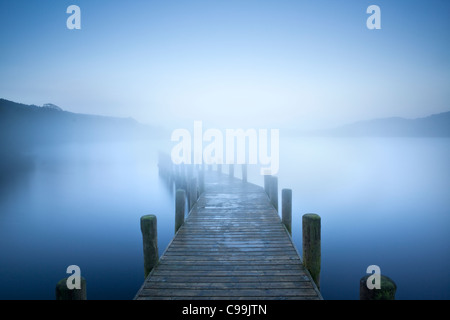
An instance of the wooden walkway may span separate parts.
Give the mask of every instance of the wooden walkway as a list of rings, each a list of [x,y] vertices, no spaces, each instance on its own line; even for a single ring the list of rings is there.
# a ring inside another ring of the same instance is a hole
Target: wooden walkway
[[[282,224],[278,214],[271,204],[263,188],[253,184],[215,172],[205,172],[205,191],[200,197],[182,226],[136,295],[134,299],[182,299],[186,300],[207,299],[243,299],[247,300],[266,299],[274,300],[283,299],[322,299],[321,295],[308,273],[305,269],[288,233]]]

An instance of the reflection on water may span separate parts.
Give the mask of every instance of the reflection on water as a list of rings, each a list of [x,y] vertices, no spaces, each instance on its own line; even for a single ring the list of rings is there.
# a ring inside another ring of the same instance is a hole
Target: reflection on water
[[[449,187],[450,139],[314,139],[281,140],[279,188],[291,188],[293,192],[293,238],[297,248],[301,250],[301,215],[309,211],[322,216],[322,261],[321,290],[325,299],[358,299],[359,281],[369,265],[376,264],[398,284],[398,299],[449,299],[450,267],[449,250],[450,200],[448,196]],[[160,254],[164,251],[174,233],[174,211],[173,188],[157,175],[157,144],[147,143],[99,145],[75,145],[42,148],[33,152],[33,160],[26,165],[2,173],[0,184],[0,248],[1,256],[0,299],[54,299],[54,286],[65,274],[66,266],[78,264],[88,284],[88,299],[132,299],[143,281],[142,242],[138,218],[145,214],[156,214],[158,218],[158,235]],[[263,180],[256,168],[249,167],[249,181],[262,185]]]
[[[397,299],[450,299],[450,255],[450,232],[450,199],[447,194],[450,189],[450,139],[307,139],[287,142],[281,147],[283,151],[278,186],[293,188],[293,238],[297,247],[301,249],[301,214],[309,212],[319,213],[322,218],[322,260],[321,291],[326,299],[359,299],[358,281],[365,273],[367,267],[373,264],[380,265],[381,271],[398,283]]]
[[[2,253],[1,268],[3,275],[0,280],[0,299],[54,299],[54,287],[57,281],[65,276],[66,267],[72,264],[80,265],[83,276],[88,280],[88,299],[132,299],[143,280],[142,249],[139,221],[141,215],[152,213],[158,215],[160,248],[164,249],[172,237],[166,230],[173,232],[172,220],[173,202],[170,194],[166,188],[161,187],[156,168],[155,146],[151,144],[121,145],[74,145],[41,149],[35,152],[34,165],[24,172],[11,173],[12,178],[2,182],[2,195],[0,205],[0,249]]]

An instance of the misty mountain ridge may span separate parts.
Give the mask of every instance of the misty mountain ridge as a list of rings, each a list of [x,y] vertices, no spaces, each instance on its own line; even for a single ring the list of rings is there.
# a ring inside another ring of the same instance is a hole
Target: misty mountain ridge
[[[59,111],[63,111],[63,109],[58,106],[55,105],[51,103],[47,103],[43,105],[42,108],[52,109],[55,110]]]
[[[407,119],[399,117],[384,118],[371,120],[361,121],[353,123],[332,129],[316,132],[317,135],[348,137],[423,137],[450,137],[450,111],[441,113],[435,114],[426,117],[413,119]]]
[[[147,140],[158,137],[170,135],[170,133],[142,124],[131,118],[122,118],[74,113],[65,111],[60,107],[51,103],[47,103],[42,106],[28,105],[0,99],[0,149],[21,149],[35,145],[74,142],[93,142],[116,141],[143,139]],[[352,137],[450,137],[450,111],[422,118],[408,119],[396,117],[362,121],[326,130],[307,131],[295,130],[285,130],[285,134],[296,136]]]
[[[18,103],[3,99],[0,99],[0,145],[2,150],[22,150],[34,145],[76,142],[80,143],[89,142],[99,142],[133,140],[139,139],[140,140],[147,139],[158,135],[158,130],[149,126],[142,124],[131,118],[121,118],[93,115],[81,114],[65,111],[60,107],[50,103],[44,104],[43,106],[29,105]]]

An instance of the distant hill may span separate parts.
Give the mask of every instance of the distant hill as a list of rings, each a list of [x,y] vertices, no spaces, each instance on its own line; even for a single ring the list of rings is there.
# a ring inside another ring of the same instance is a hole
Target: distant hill
[[[58,106],[48,103],[41,107],[34,105],[27,105],[10,101],[4,99],[0,99],[0,152],[7,150],[22,150],[28,147],[39,144],[47,144],[73,142],[119,141],[133,139],[147,139],[153,137],[157,134],[157,130],[148,126],[139,123],[131,118],[118,118],[74,113],[65,111]]]
[[[61,108],[55,105],[50,103],[47,103],[43,105],[42,108],[46,108],[55,110],[60,111],[64,111]]]
[[[427,117],[414,119],[407,119],[398,117],[390,118],[386,118],[364,121],[357,122],[333,129],[309,132],[308,135],[348,137],[435,137],[450,137],[450,112],[439,113]]]

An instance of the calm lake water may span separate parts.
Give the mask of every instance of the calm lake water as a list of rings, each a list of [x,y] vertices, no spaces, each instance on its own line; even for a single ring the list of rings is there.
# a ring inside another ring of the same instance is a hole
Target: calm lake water
[[[375,264],[398,284],[397,299],[450,299],[450,293],[450,163],[450,139],[390,138],[348,138],[344,139],[303,138],[281,140],[280,153],[279,188],[291,188],[293,192],[293,240],[301,252],[301,214],[313,212],[322,216],[322,259],[321,290],[325,299],[359,299],[359,281],[369,265]],[[94,145],[71,145],[41,148],[30,155],[29,165],[2,175],[0,182],[0,299],[54,299],[55,284],[66,275],[66,267],[73,264],[80,266],[82,275],[87,279],[88,299],[132,299],[144,280],[139,218],[146,214],[156,214],[158,218],[158,239],[161,254],[174,235],[174,200],[172,191],[158,175],[157,164],[158,143],[149,142]],[[264,183],[256,167],[250,167],[248,180],[260,185]]]

